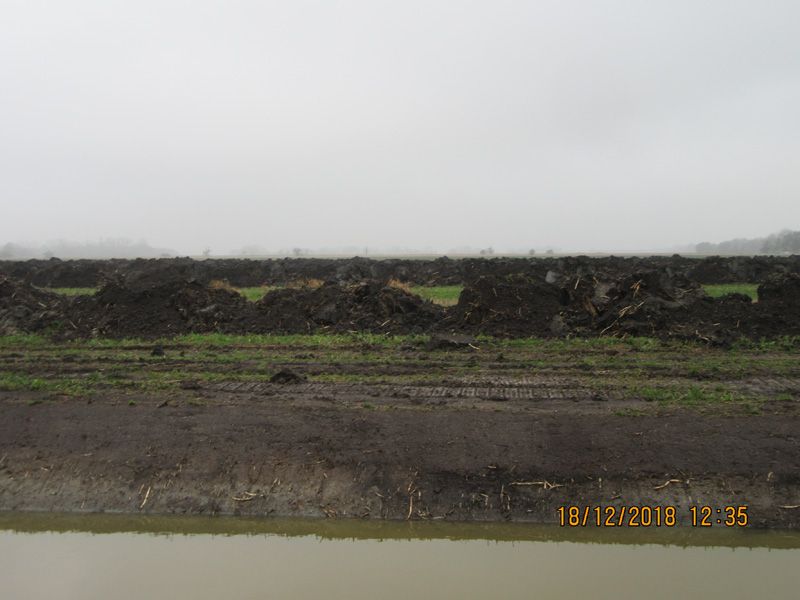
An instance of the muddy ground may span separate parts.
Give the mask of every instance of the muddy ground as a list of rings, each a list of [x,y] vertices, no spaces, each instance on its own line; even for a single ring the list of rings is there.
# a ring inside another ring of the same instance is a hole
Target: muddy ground
[[[272,339],[165,344],[22,341],[4,340],[0,350],[0,510],[103,511],[136,513],[229,514],[339,518],[555,522],[559,505],[673,505],[685,526],[691,505],[748,505],[752,526],[800,528],[800,368],[796,348],[760,347],[731,352],[699,344],[635,340],[509,341],[430,340],[426,338],[365,338],[356,336],[304,341]]]

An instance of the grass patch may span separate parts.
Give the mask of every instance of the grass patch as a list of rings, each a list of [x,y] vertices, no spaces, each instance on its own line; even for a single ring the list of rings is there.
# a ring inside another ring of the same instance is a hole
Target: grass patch
[[[757,291],[759,284],[755,283],[734,283],[732,284],[722,284],[704,285],[702,286],[709,296],[716,298],[729,294],[736,293],[747,295],[755,302],[758,300],[758,295]]]
[[[91,389],[85,382],[76,379],[54,378],[46,378],[34,377],[27,374],[12,372],[0,372],[0,390],[5,391],[34,391],[60,393],[61,394],[79,396],[87,394]]]
[[[240,334],[202,333],[148,339],[142,338],[93,338],[58,342],[40,334],[24,334],[0,336],[0,350],[28,351],[32,354],[97,358],[114,351],[116,360],[150,359],[149,353],[153,346],[162,345],[172,360],[199,358],[192,353],[200,352],[204,358],[217,360],[218,354],[206,354],[218,348],[226,348],[230,359],[257,359],[263,357],[262,351],[269,350],[272,358],[291,358],[291,352],[318,349],[322,351],[343,350],[343,358],[353,359],[357,351],[365,361],[373,358],[368,352],[396,349],[404,345],[414,347],[423,345],[431,338],[427,335],[393,335],[369,333],[327,334]],[[800,336],[786,336],[778,339],[757,341],[740,339],[728,350],[711,349],[699,342],[637,337],[611,337],[559,339],[533,338],[503,339],[480,335],[475,339],[481,351],[511,353],[507,359],[525,355],[525,362],[543,359],[553,354],[591,354],[592,367],[653,367],[659,369],[682,364],[689,376],[730,374],[733,367],[748,370],[754,361],[764,363],[763,367],[779,367],[782,372],[797,364],[795,358],[800,349]],[[431,360],[435,355],[425,355],[425,360]]]
[[[675,405],[691,407],[708,407],[720,405],[730,405],[737,404],[748,408],[749,412],[755,412],[749,409],[759,410],[755,399],[746,397],[720,386],[708,388],[693,385],[686,388],[664,387],[644,387],[636,390],[636,394],[642,399],[649,402],[656,402],[663,405]]]
[[[16,334],[10,335],[0,336],[0,348],[27,349],[41,348],[49,345],[52,343],[44,336],[33,334]]]
[[[434,303],[444,306],[452,306],[457,304],[459,296],[463,288],[462,286],[434,286],[430,287],[420,286],[411,286],[409,289],[410,292]]]
[[[161,395],[180,388],[185,379],[205,383],[232,381],[265,382],[280,368],[300,368],[311,382],[464,386],[498,377],[568,377],[618,393],[631,402],[632,412],[622,409],[626,416],[636,416],[640,410],[653,415],[664,409],[690,408],[716,414],[757,414],[763,410],[776,410],[775,399],[789,406],[799,398],[780,389],[759,392],[741,388],[740,381],[748,376],[800,375],[800,336],[765,342],[744,342],[731,350],[712,348],[700,343],[647,338],[529,339],[507,340],[478,335],[475,352],[425,352],[422,348],[429,336],[392,336],[365,334],[272,335],[193,334],[159,339],[94,339],[59,342],[37,335],[0,336],[0,391],[32,392],[24,397],[93,396],[123,397],[133,390]],[[166,357],[151,357],[151,350],[156,343],[164,346]]]
[[[73,288],[43,288],[47,291],[58,294],[66,296],[76,296],[93,295],[97,290],[97,288],[85,287],[77,287]]]
[[[428,342],[431,337],[425,334],[393,335],[369,333],[323,334],[243,334],[199,333],[149,339],[143,338],[94,338],[57,343],[43,335],[29,334],[0,336],[0,349],[55,351],[73,353],[91,349],[104,350],[148,350],[155,345],[161,345],[168,350],[200,350],[219,347],[250,349],[286,347],[288,353],[292,349],[364,349],[369,346],[376,350],[396,348],[404,344],[419,345]],[[682,354],[691,351],[700,351],[704,357],[708,349],[700,343],[641,337],[616,338],[612,337],[557,339],[541,338],[503,339],[480,335],[476,338],[478,347],[483,350],[528,351],[551,353],[634,351],[638,354],[670,351]],[[774,340],[758,342],[743,340],[734,345],[734,350],[753,352],[792,352],[800,350],[800,336],[791,336]],[[641,361],[640,357],[630,356],[631,360]],[[608,357],[615,362],[622,358]],[[724,352],[726,358],[734,353]],[[119,355],[131,358],[138,355]]]
[[[257,287],[250,287],[238,288],[235,290],[251,302],[256,302],[260,300],[270,291],[277,289],[273,286],[261,286]]]
[[[765,352],[773,352],[777,351],[788,352],[795,352],[800,350],[800,336],[784,336],[776,339],[755,341],[743,338],[733,343],[732,350],[738,350]]]
[[[8,372],[2,372],[0,375],[0,390],[7,391],[38,391],[50,389],[50,382],[40,378],[33,377],[23,374]]]

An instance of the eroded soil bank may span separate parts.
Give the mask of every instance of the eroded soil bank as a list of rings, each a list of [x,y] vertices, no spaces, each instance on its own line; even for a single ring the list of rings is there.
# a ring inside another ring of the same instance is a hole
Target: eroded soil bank
[[[795,350],[758,348],[737,352],[651,341],[483,342],[475,349],[428,350],[424,341],[398,339],[377,344],[343,338],[313,346],[264,341],[237,344],[177,343],[155,349],[147,344],[66,345],[5,343],[0,354],[6,391],[0,391],[0,510],[105,511],[136,513],[223,514],[449,520],[556,522],[558,506],[676,506],[679,522],[688,524],[690,506],[748,506],[751,527],[800,528],[800,371]],[[280,377],[271,382],[275,374],[290,370],[297,378]]]

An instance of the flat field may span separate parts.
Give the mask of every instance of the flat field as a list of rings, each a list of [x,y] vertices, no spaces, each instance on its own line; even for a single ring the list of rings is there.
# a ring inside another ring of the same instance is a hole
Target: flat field
[[[228,336],[210,333],[157,340],[88,340],[58,343],[31,335],[0,337],[0,509],[275,515],[411,519],[507,520],[554,522],[558,505],[673,505],[687,519],[689,505],[748,505],[753,524],[775,527],[800,527],[800,495],[800,344],[795,337],[759,343],[742,342],[730,349],[644,338],[605,338],[561,340],[476,338],[454,345],[424,336],[336,335],[274,336]]]

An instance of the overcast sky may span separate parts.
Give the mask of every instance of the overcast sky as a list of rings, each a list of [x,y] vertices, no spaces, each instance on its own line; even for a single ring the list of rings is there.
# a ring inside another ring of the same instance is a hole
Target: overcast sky
[[[208,247],[220,254],[251,244],[267,248],[355,246],[437,248],[476,247],[627,251],[760,235],[800,225],[800,3],[795,0],[502,1],[426,0],[303,1],[63,1],[1,0],[0,15],[0,242],[128,237],[192,254]]]

